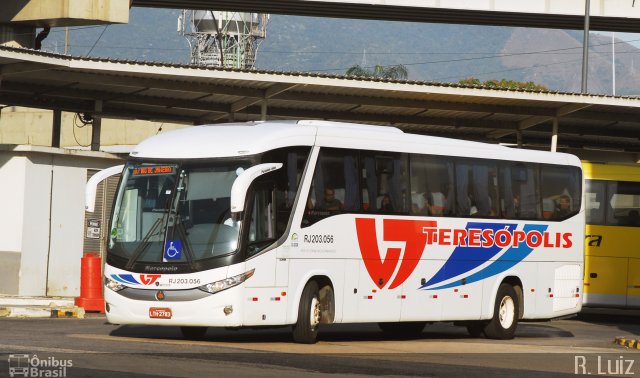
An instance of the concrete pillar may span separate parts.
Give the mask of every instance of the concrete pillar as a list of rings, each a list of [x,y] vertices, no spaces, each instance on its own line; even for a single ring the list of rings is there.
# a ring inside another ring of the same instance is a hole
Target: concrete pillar
[[[102,100],[96,100],[94,109],[95,109],[93,116],[92,130],[91,149],[93,151],[99,151],[100,147],[101,124],[102,112]]]
[[[53,116],[52,135],[51,146],[54,147],[59,148],[60,146],[61,132],[61,126],[62,112],[59,110],[54,110],[53,112]]]
[[[267,100],[265,99],[263,99],[261,103],[261,121],[266,121],[267,119]]]
[[[551,141],[551,152],[556,152],[557,150],[558,129],[558,118],[554,116],[553,121],[553,127]]]

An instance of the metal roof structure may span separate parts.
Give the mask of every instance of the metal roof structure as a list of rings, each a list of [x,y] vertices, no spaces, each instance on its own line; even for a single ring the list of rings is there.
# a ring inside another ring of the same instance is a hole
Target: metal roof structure
[[[584,13],[574,13],[573,8],[584,10],[584,0],[567,0],[552,2],[540,0],[497,2],[479,1],[464,2],[451,0],[427,1],[419,0],[237,0],[132,0],[132,6],[141,7],[242,11],[304,16],[422,22],[437,23],[486,25],[582,30],[584,26]],[[590,23],[591,30],[626,32],[640,32],[640,24],[636,15],[635,2],[615,2],[611,0],[605,6],[604,2],[593,2]],[[619,12],[624,6],[627,11]]]
[[[139,119],[197,124],[266,119],[319,119],[395,126],[407,132],[497,143],[516,143],[520,136],[525,145],[550,146],[555,119],[558,130],[558,145],[573,148],[595,148],[640,153],[640,99],[569,93],[506,90],[428,82],[367,79],[319,74],[267,71],[247,71],[158,63],[72,57],[29,50],[0,47],[0,104],[87,113],[104,118]]]

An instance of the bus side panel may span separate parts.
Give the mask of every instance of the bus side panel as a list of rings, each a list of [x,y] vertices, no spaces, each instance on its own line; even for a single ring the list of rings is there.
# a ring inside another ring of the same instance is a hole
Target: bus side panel
[[[629,261],[628,277],[627,284],[627,303],[626,303],[628,307],[640,307],[640,258],[630,258]]]
[[[406,297],[402,300],[401,317],[401,321],[441,321],[444,303],[443,290],[427,290],[421,289],[422,282],[433,276],[444,264],[445,260],[425,259],[420,261],[419,265],[404,283],[402,294]]]
[[[245,309],[243,319],[245,325],[251,326],[284,324],[286,320],[286,313],[288,298],[285,286],[280,286],[276,285],[277,256],[278,250],[273,249],[256,256],[246,261],[245,271],[249,271],[253,270],[254,274],[245,283],[245,294],[242,299],[245,303]],[[286,278],[286,274],[281,275]]]
[[[586,225],[585,260],[585,292],[584,305],[589,306],[611,306],[615,307],[640,305],[640,272],[637,259],[640,258],[640,252],[638,248],[640,241],[640,233],[636,227]]]
[[[536,311],[525,316],[526,319],[548,319],[576,313],[580,310],[582,302],[582,267],[580,262],[540,262],[538,272],[538,287],[536,287]]]

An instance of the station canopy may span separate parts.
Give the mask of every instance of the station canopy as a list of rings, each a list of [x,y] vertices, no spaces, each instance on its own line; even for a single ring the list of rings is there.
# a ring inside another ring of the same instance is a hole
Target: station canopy
[[[395,126],[407,132],[497,143],[517,143],[519,136],[526,146],[548,148],[551,142],[554,120],[558,123],[558,148],[591,148],[639,153],[640,149],[640,98],[569,93],[495,89],[483,87],[416,81],[399,81],[359,78],[311,73],[224,69],[161,63],[75,57],[0,46],[0,104],[92,114],[104,118],[136,119],[191,124],[202,124],[267,119],[319,119]]]

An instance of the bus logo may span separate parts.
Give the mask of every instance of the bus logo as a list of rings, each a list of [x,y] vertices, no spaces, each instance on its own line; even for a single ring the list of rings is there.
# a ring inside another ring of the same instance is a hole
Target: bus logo
[[[146,285],[150,285],[155,283],[157,287],[160,284],[156,281],[161,277],[161,274],[139,274],[139,280],[135,278],[132,274],[111,274],[111,278],[116,281],[125,284],[132,284],[139,285],[141,284]]]
[[[396,219],[383,219],[383,240],[405,242],[405,250],[400,267],[394,279],[388,289],[394,289],[403,283],[415,269],[421,257],[427,242],[427,234],[422,231],[426,228],[436,227],[437,221],[423,221]],[[381,259],[376,232],[376,218],[356,218],[356,230],[361,253],[368,273],[378,288],[382,289],[390,279],[400,260],[401,248],[387,248],[385,260]]]

